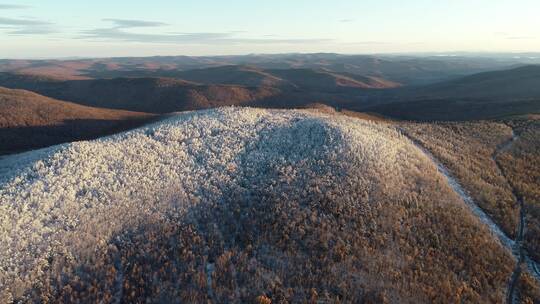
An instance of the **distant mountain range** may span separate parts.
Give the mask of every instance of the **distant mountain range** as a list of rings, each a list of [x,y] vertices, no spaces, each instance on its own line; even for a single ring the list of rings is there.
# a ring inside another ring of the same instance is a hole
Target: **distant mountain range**
[[[531,63],[540,63],[526,57],[515,58],[506,56],[501,56],[492,58],[480,56],[392,56],[348,55],[319,53],[320,54],[293,54],[197,57],[181,56],[136,57],[64,60],[0,60],[0,72],[13,72],[51,76],[67,79],[109,78],[126,76],[126,72],[139,77],[149,72],[159,76],[170,77],[167,73],[232,65],[249,66],[261,69],[309,69],[374,77],[406,85],[412,85],[432,83],[481,72],[508,68]]]
[[[492,119],[513,115],[536,113],[540,112],[540,65],[519,65],[521,59],[450,56],[446,57],[360,56],[329,54],[287,54],[283,55],[262,55],[207,57],[165,57],[30,61],[26,60],[0,60],[0,86],[33,91],[46,96],[87,106],[152,113],[166,113],[231,105],[282,108],[300,107],[313,103],[321,103],[342,109],[376,113],[399,119],[432,120]]]
[[[186,71],[172,70],[119,71],[109,73],[109,76],[120,77],[162,77],[180,79],[203,84],[219,84],[249,86],[259,86],[274,87],[286,89],[302,89],[318,91],[345,87],[371,89],[372,88],[392,88],[401,86],[401,84],[372,76],[365,76],[354,74],[340,73],[323,70],[319,70],[303,68],[299,69],[264,69],[252,66],[227,65],[218,67],[204,68]]]

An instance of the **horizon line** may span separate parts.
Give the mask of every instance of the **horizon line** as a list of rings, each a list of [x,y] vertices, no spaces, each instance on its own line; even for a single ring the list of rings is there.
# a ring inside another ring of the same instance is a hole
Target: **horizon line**
[[[117,56],[84,56],[34,57],[0,57],[0,60],[74,60],[95,59],[118,58],[141,58],[164,57],[190,57],[194,58],[215,57],[229,57],[252,56],[268,56],[291,55],[331,55],[354,56],[426,56],[455,57],[471,55],[531,55],[536,55],[540,56],[540,51],[437,51],[415,52],[405,52],[389,52],[357,53],[318,52],[287,52],[265,53],[246,53],[230,54],[226,55],[222,54],[200,55],[174,54],[176,55],[145,55],[139,56],[135,55]]]

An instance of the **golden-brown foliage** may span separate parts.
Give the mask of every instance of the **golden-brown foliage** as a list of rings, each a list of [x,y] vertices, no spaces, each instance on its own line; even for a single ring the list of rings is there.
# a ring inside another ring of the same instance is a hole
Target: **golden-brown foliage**
[[[523,199],[525,211],[525,226],[524,245],[527,255],[537,261],[540,260],[540,192],[540,127],[540,121],[533,116],[504,122],[494,122],[418,124],[402,123],[409,132],[418,139],[449,167],[482,208],[492,215],[495,221],[512,237],[517,237],[517,222],[516,213],[519,207],[519,201]],[[518,283],[519,297],[523,303],[536,303],[540,298],[540,289],[537,282],[526,272],[522,271]],[[512,140],[512,129],[517,136],[516,140]],[[510,206],[510,198],[515,202]]]
[[[519,291],[519,298],[521,303],[528,304],[533,304],[539,303],[540,299],[540,288],[538,284],[528,273],[522,272],[520,278],[518,282],[517,288]]]
[[[503,124],[494,122],[429,123],[404,123],[400,123],[407,132],[435,155],[458,179],[462,185],[470,194],[482,209],[488,213],[507,235],[514,237],[518,219],[519,206],[512,195],[512,190],[508,183],[499,170],[493,158],[497,146],[511,138],[511,129]]]
[[[519,197],[523,199],[526,215],[525,244],[529,255],[537,261],[540,261],[540,120],[535,119],[512,120],[508,123],[514,128],[516,133],[519,137],[505,152],[500,155],[498,159],[509,181]]]

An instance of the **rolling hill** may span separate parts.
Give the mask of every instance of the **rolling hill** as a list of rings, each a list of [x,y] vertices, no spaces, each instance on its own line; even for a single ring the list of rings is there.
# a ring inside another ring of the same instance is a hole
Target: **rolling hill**
[[[88,107],[52,99],[25,90],[13,90],[0,87],[0,154],[11,153],[24,150],[39,148],[61,143],[93,138],[128,129],[142,124],[149,121],[154,115],[133,112],[103,109]]]
[[[233,66],[219,67],[193,70],[171,73],[164,75],[172,75],[176,78],[203,83],[216,84],[226,84],[250,86],[254,85],[261,86],[268,86],[284,88],[293,88],[316,91],[329,91],[341,88],[381,89],[386,88],[394,88],[400,86],[400,84],[375,77],[371,77],[351,74],[341,74],[325,70],[305,69],[265,69],[247,66]]]
[[[290,108],[301,107],[307,104],[320,102],[335,106],[346,107],[350,104],[356,105],[365,101],[368,96],[382,93],[386,90],[365,88],[371,86],[376,87],[394,84],[374,78],[366,78],[355,76],[358,80],[346,76],[310,70],[297,70],[277,71],[284,79],[265,71],[254,69],[245,70],[241,67],[235,66],[224,68],[214,68],[195,72],[211,79],[209,84],[202,84],[175,78],[159,78],[155,77],[71,80],[64,80],[53,77],[7,73],[0,73],[0,86],[30,90],[46,96],[89,106],[153,113],[163,113],[210,108],[231,105],[268,107],[273,108]],[[255,82],[269,84],[273,82],[277,87],[262,85],[254,87],[230,84],[210,84],[214,81],[226,81],[246,84]],[[167,73],[167,76],[176,77],[183,72]],[[237,71],[230,74],[230,70]],[[234,75],[231,79],[228,74]]]
[[[214,56],[200,57],[178,56],[134,57],[104,58],[98,59],[42,60],[0,60],[0,72],[12,72],[57,77],[67,79],[109,78],[120,77],[127,72],[137,77],[153,76],[146,73],[164,73],[233,65],[254,67],[260,69],[303,69],[324,70],[332,73],[349,74],[379,78],[406,85],[419,85],[433,83],[482,72],[535,62],[527,56],[516,58],[509,56],[503,56],[492,58],[470,55],[436,56],[425,55],[411,56],[383,55],[348,55],[325,53],[314,54],[279,54],[273,55],[257,54],[241,56]]]
[[[224,108],[178,114],[155,124],[104,139],[68,144],[0,159],[0,200],[11,204],[0,204],[0,268],[0,296],[11,301],[65,300],[75,302],[143,302],[147,300],[174,299],[184,302],[352,302],[393,303],[464,302],[485,303],[502,302],[515,263],[511,255],[474,215],[430,158],[391,125],[369,122],[334,114],[324,114],[311,111]]]
[[[268,73],[261,69],[250,66],[228,65],[211,67],[188,70],[164,69],[147,69],[125,70],[110,71],[101,75],[97,78],[139,78],[143,77],[148,78],[171,78],[189,81],[202,84],[219,84],[228,85],[251,86],[284,87],[291,86],[286,81]]]
[[[226,85],[203,85],[181,80],[165,78],[124,78],[89,80],[77,80],[63,81],[28,75],[4,73],[0,75],[0,85],[11,88],[30,90],[49,97],[65,100],[88,106],[115,109],[152,113],[162,113],[209,108],[218,106],[254,104],[263,100],[279,94],[279,89],[263,87],[249,87]]]
[[[407,93],[417,99],[422,98],[454,98],[487,99],[503,100],[536,99],[540,99],[540,65],[529,65],[507,70],[495,71],[476,74],[449,81],[412,89]]]
[[[280,70],[274,69],[272,70],[267,70],[268,73],[275,75],[293,84],[297,87],[305,90],[326,91],[336,90],[340,88],[378,89],[392,88],[399,87],[400,84],[380,78],[369,76],[363,76],[350,74],[348,75],[321,70],[305,69],[282,69]]]
[[[273,87],[285,89],[300,89],[318,91],[322,91],[337,90],[341,88],[379,89],[400,87],[400,84],[377,77],[356,75],[357,74],[342,74],[326,70],[304,69],[264,69],[251,66],[231,65],[217,67],[205,68],[184,71],[174,70],[135,70],[111,72],[106,75],[109,77],[164,77],[185,80],[205,84],[218,84],[248,86],[260,86]]]
[[[520,100],[485,100],[458,98],[451,98],[447,99],[436,99],[416,100],[401,102],[388,103],[367,107],[361,107],[359,110],[377,113],[381,115],[398,119],[421,121],[452,121],[475,120],[502,119],[514,116],[525,115],[540,113],[540,99]]]
[[[287,81],[258,68],[247,66],[243,66],[227,65],[229,66],[224,66],[183,71],[165,73],[168,77],[173,76],[176,78],[207,84],[222,84],[248,86],[286,87],[291,86]]]
[[[362,109],[401,119],[422,120],[463,120],[504,118],[510,116],[540,113],[540,65],[531,65],[508,70],[481,73],[446,82],[425,86],[398,89],[388,93],[386,97],[386,103]]]
[[[311,103],[323,103],[343,109],[376,113],[394,118],[417,120],[457,120],[494,119],[510,116],[540,113],[540,66],[531,65],[508,70],[481,73],[431,85],[397,87],[399,84],[380,78],[350,74],[339,74],[327,71],[308,69],[264,69],[242,66],[228,66],[185,71],[153,72],[145,71],[147,75],[166,75],[175,78],[159,78],[155,77],[73,80],[68,80],[42,76],[7,73],[0,73],[0,86],[31,90],[50,97],[90,106],[143,112],[162,113],[209,108],[230,105],[243,105],[277,108],[301,107]],[[124,76],[133,76],[130,72]]]

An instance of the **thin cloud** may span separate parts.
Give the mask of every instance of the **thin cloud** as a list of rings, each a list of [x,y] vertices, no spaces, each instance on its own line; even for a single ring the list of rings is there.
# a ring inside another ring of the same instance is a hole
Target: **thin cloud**
[[[23,26],[29,26],[48,25],[52,25],[52,23],[45,21],[30,19],[22,19],[8,18],[0,17],[0,25],[18,26],[22,25]]]
[[[26,5],[8,4],[0,4],[0,10],[6,9],[27,9],[31,7]]]
[[[189,44],[207,44],[230,43],[278,44],[277,43],[285,44],[318,43],[332,41],[327,39],[267,39],[245,38],[236,37],[234,33],[181,33],[159,34],[131,33],[117,28],[107,28],[103,29],[96,29],[82,32],[83,39],[122,41],[148,43],[166,43]]]
[[[107,28],[100,28],[83,31],[79,38],[92,40],[121,41],[145,43],[161,43],[184,44],[221,44],[242,43],[265,44],[295,44],[318,43],[332,41],[328,39],[278,39],[244,38],[237,35],[244,33],[243,31],[219,32],[210,32],[190,33],[176,32],[154,33],[138,33],[126,30],[129,29],[143,27],[157,27],[169,25],[164,23],[151,21],[139,20],[109,19],[104,19],[104,21],[112,22],[114,26]]]
[[[27,19],[29,18],[21,19],[0,17],[0,29],[4,31],[9,35],[43,35],[48,34],[55,33],[58,31],[54,28],[54,24],[50,22],[34,19]]]
[[[159,43],[185,43],[200,42],[225,38],[230,35],[226,33],[182,33],[160,34],[154,34],[134,33],[125,31],[118,28],[104,28],[98,29],[83,31],[83,38],[106,40],[110,40],[136,42]]]
[[[344,23],[349,23],[354,21],[354,19],[342,19],[340,20],[339,21],[339,22]]]
[[[59,32],[53,28],[49,27],[27,27],[25,28],[24,28],[8,32],[8,34],[13,35],[42,35],[56,33]]]
[[[115,26],[115,28],[128,28],[147,27],[156,27],[168,25],[168,24],[160,22],[149,21],[132,19],[112,19],[108,18],[110,19],[101,19],[104,21],[112,22]]]
[[[345,43],[343,44],[356,45],[384,45],[391,44],[390,42],[382,41],[358,41],[354,42]]]

